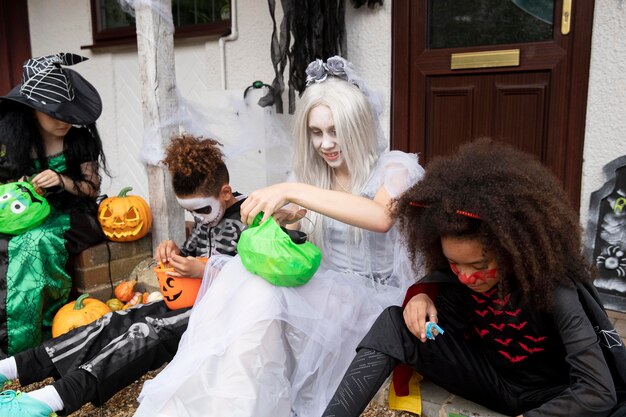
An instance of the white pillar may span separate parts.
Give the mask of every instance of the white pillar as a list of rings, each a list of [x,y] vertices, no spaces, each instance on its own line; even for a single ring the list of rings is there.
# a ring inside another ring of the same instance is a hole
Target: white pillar
[[[137,31],[137,38],[144,131],[154,131],[155,137],[150,139],[164,147],[169,143],[172,137],[180,133],[176,115],[178,106],[175,85],[175,71],[172,18],[171,13],[171,0],[154,0],[150,2],[136,2],[135,14]],[[169,175],[164,167],[147,164],[149,187],[149,201],[153,216],[152,241],[154,247],[164,240],[170,239],[180,244],[185,240],[184,211],[176,202]]]

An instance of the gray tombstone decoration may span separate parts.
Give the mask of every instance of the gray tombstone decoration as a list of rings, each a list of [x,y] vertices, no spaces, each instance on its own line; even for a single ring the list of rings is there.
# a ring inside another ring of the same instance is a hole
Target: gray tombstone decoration
[[[603,168],[607,181],[602,188],[592,193],[585,240],[585,254],[597,265],[597,276],[594,282],[607,309],[626,312],[626,154],[614,160]]]

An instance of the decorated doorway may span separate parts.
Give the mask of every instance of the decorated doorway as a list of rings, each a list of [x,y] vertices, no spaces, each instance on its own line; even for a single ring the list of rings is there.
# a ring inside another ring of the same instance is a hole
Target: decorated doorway
[[[435,156],[452,152],[463,142],[486,136],[512,144],[536,155],[551,168],[564,185],[574,206],[579,207],[589,61],[594,1],[547,0],[394,0],[392,15],[392,148],[421,153],[422,162],[427,163]]]

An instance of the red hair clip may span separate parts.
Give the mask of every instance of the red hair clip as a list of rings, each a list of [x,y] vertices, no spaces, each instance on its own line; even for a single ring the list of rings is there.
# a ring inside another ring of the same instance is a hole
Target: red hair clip
[[[480,220],[482,218],[478,215],[467,211],[461,210],[456,210],[455,212],[460,215],[471,218],[478,219]],[[431,206],[429,205],[424,203],[411,201],[410,200],[409,205],[416,207],[423,208],[428,208]]]
[[[456,210],[456,212],[457,214],[472,218],[481,220],[480,219],[482,218],[478,215],[467,211],[460,210]]]

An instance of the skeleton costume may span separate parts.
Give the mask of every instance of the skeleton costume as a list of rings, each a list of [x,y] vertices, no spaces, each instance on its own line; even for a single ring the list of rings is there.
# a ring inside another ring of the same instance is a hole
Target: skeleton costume
[[[100,405],[126,386],[137,380],[147,372],[158,368],[173,358],[176,352],[182,335],[186,330],[191,308],[169,310],[163,300],[110,313],[88,325],[77,328],[59,337],[46,341],[42,346],[19,353],[15,357],[20,381],[23,386],[52,376],[56,378],[54,386],[65,404],[64,414],[69,414],[79,409],[88,402]],[[196,222],[194,231],[183,245],[185,256],[210,257],[205,270],[205,276],[236,254],[236,243],[245,225],[240,220],[240,206],[246,198],[238,193],[234,193],[238,201],[226,209],[223,216],[213,228]]]
[[[239,201],[225,212],[221,220],[214,226],[204,224],[200,221],[195,221],[194,226],[189,237],[181,247],[181,254],[184,256],[207,257],[218,254],[235,255],[237,243],[243,227],[240,219],[238,213],[239,208],[243,202],[243,197],[238,192],[232,193]]]

